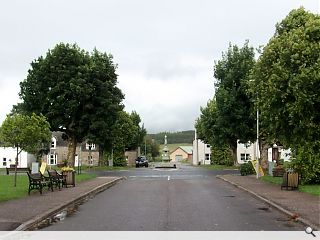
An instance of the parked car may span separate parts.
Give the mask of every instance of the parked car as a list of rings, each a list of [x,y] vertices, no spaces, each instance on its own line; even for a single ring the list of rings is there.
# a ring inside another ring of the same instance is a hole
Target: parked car
[[[141,156],[137,158],[136,161],[136,167],[145,166],[143,167],[148,167],[148,161],[146,157],[145,156]]]

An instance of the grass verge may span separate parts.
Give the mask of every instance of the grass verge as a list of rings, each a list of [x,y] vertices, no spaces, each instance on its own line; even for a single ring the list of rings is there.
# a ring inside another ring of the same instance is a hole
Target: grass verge
[[[318,196],[320,196],[320,185],[318,184],[312,184],[308,185],[299,185],[298,191],[303,192]],[[279,185],[283,184],[282,183],[282,177],[275,177],[268,175],[264,175],[266,176],[261,177],[261,180],[267,182]]]
[[[16,199],[22,198],[28,196],[28,189],[29,183],[28,178],[26,174],[18,174],[17,177],[17,183],[15,188],[14,185],[14,174],[10,175],[0,175],[0,202]],[[77,184],[78,183],[91,179],[96,177],[96,175],[92,173],[83,173],[80,175],[76,174],[75,179]]]

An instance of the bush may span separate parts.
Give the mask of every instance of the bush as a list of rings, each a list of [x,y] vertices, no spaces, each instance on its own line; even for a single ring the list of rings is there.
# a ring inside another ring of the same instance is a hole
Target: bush
[[[127,162],[125,158],[115,158],[113,162],[113,165],[116,166],[121,166],[119,167],[127,166]]]
[[[245,163],[240,165],[240,172],[241,176],[251,175],[255,173],[255,171],[250,161],[249,163]]]
[[[233,166],[233,161],[230,149],[228,146],[216,146],[212,145],[211,148],[212,152],[211,159],[211,165],[222,165]]]
[[[312,147],[311,143],[310,145],[307,145],[298,147],[294,153],[294,157],[288,167],[293,169],[301,174],[303,184],[319,184],[320,182],[320,157],[319,148],[320,143],[318,142],[319,143],[314,143]]]

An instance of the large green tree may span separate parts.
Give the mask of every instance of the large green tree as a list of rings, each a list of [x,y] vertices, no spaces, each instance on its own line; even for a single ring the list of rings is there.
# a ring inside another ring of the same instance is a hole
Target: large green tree
[[[68,161],[70,166],[74,166],[74,161],[76,145],[88,137],[97,136],[95,140],[104,147],[101,135],[100,133],[107,133],[115,121],[115,115],[121,108],[120,104],[123,98],[121,91],[116,87],[117,79],[117,75],[115,74],[116,66],[112,60],[112,56],[94,50],[92,54],[80,49],[76,44],[72,45],[62,43],[57,45],[51,50],[48,51],[45,57],[42,56],[31,63],[31,68],[26,79],[20,83],[20,98],[24,101],[14,109],[21,112],[43,114],[48,120],[51,126],[51,131],[61,131],[65,132],[69,142]]]
[[[320,16],[307,12],[302,8],[292,11],[283,21],[277,24],[275,33],[263,50],[254,69],[254,78],[255,82],[252,86],[254,91],[258,93],[256,102],[261,113],[260,119],[267,127],[272,138],[279,141],[287,146],[290,146],[304,142],[312,142],[316,139],[320,139],[320,113],[318,109],[320,102],[320,95],[319,95],[320,83]]]
[[[244,143],[248,141],[253,141],[255,137],[255,116],[253,113],[253,105],[247,92],[250,71],[251,71],[255,63],[254,54],[254,49],[250,47],[247,41],[241,49],[235,45],[230,45],[227,51],[222,54],[222,59],[215,62],[214,71],[214,76],[217,81],[215,85],[216,87],[216,91],[215,95],[216,101],[217,115],[215,120],[216,132],[212,133],[218,135],[213,138],[217,141],[217,144],[228,145],[232,151],[234,163],[237,164],[236,153],[238,140]]]
[[[33,113],[31,116],[18,114],[8,115],[2,124],[0,131],[0,141],[6,146],[15,147],[17,152],[15,163],[15,168],[17,167],[18,163],[18,157],[22,150],[23,151],[37,155],[39,151],[43,145],[48,145],[51,140],[50,126],[45,117],[42,115],[39,116]],[[15,169],[15,176],[14,186],[16,186],[17,173]]]
[[[320,168],[315,169],[315,167],[320,165],[318,160],[310,158],[315,158],[319,159],[320,123],[320,113],[319,111],[320,99],[319,91],[320,87],[320,16],[306,11],[302,8],[290,11],[288,16],[277,25],[275,33],[264,48],[262,53],[257,62],[253,72],[253,76],[254,82],[251,87],[254,92],[257,92],[256,104],[260,112],[260,119],[266,128],[270,138],[274,141],[279,141],[287,147],[291,147],[298,156],[307,158],[301,162],[309,162],[313,164],[305,164],[303,176],[310,173],[314,173],[314,178],[320,177]]]

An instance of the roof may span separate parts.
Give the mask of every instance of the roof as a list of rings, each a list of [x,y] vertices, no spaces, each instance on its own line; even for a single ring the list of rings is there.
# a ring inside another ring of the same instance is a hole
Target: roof
[[[193,152],[193,146],[180,146],[178,147],[173,151],[172,152],[176,151],[179,147],[181,149],[188,154],[192,154]]]

